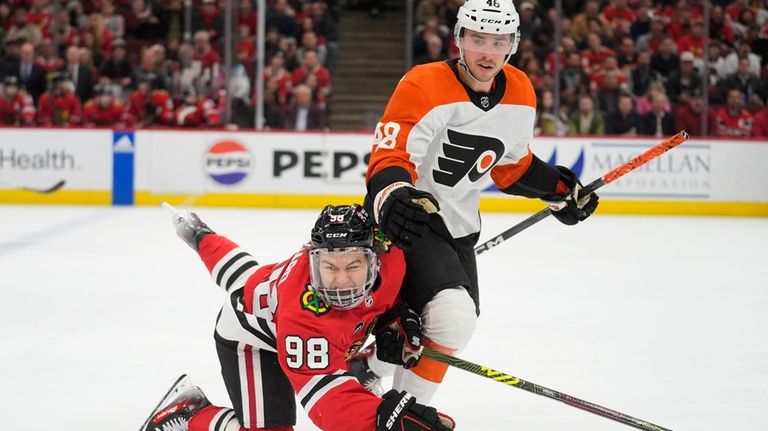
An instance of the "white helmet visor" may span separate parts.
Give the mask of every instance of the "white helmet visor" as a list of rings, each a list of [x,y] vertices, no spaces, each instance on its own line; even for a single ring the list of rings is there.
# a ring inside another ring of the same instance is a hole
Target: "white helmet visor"
[[[339,249],[327,249],[321,248],[310,250],[309,254],[310,266],[310,286],[327,305],[337,309],[348,309],[353,308],[360,304],[374,285],[378,272],[378,258],[375,252],[369,249],[361,247],[350,247]]]
[[[516,35],[504,34],[495,34],[470,31],[465,30],[462,35],[458,38],[457,43],[460,48],[464,50],[494,55],[507,55],[511,53],[514,43],[513,39]]]

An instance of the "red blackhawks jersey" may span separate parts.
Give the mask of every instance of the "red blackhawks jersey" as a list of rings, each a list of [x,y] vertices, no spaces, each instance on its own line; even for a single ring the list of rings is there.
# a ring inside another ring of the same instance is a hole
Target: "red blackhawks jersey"
[[[740,137],[749,137],[752,135],[753,121],[753,116],[747,110],[741,110],[736,117],[730,115],[727,107],[723,107],[716,111],[712,119],[712,124],[709,130],[717,136]]]
[[[78,125],[81,121],[82,108],[81,103],[77,96],[71,93],[58,95],[47,92],[40,97],[39,103],[38,122],[40,125],[49,127],[54,126],[62,127]]]
[[[32,97],[25,92],[21,92],[10,98],[0,95],[0,125],[18,125],[31,124],[34,122],[36,111]]]
[[[309,288],[309,260],[307,250],[302,249],[287,260],[279,263],[259,266],[253,258],[228,239],[220,235],[209,234],[199,244],[199,254],[217,284],[229,292],[231,298],[239,298],[238,303],[223,307],[217,326],[217,336],[248,345],[253,349],[263,349],[276,352],[282,369],[293,387],[298,399],[314,423],[322,430],[367,431],[375,430],[376,413],[382,399],[363,387],[348,371],[348,361],[363,344],[373,327],[377,316],[392,307],[397,300],[405,269],[403,254],[397,247],[380,257],[381,262],[378,286],[362,304],[352,310],[336,310],[324,304]],[[248,415],[255,411],[255,407],[243,405],[243,414]],[[240,295],[233,294],[233,290],[242,290]]]
[[[510,65],[505,65],[495,79],[494,86],[489,94],[476,93],[460,82],[454,60],[416,66],[403,77],[394,92],[377,127],[366,180],[368,184],[374,175],[389,167],[399,167],[408,172],[408,181],[419,189],[432,193],[439,202],[441,216],[451,234],[457,239],[480,231],[479,203],[480,193],[493,183],[500,189],[507,188],[518,180],[530,165],[532,156],[529,145],[533,137],[536,97],[530,80],[523,72]],[[381,202],[373,196],[375,213],[377,217]]]
[[[93,100],[89,100],[85,105],[83,109],[83,122],[85,126],[108,127],[121,127],[130,126],[132,122],[130,121],[129,116],[124,106],[120,101],[114,100],[111,105],[105,108],[101,106]]]

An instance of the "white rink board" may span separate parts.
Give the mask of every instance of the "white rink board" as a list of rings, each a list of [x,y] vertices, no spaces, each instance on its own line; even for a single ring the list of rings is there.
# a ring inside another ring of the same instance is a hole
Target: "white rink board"
[[[31,187],[47,187],[65,178],[68,187],[81,190],[99,191],[112,190],[112,131],[104,130],[18,129],[0,128],[0,179]],[[8,187],[0,183],[0,189]]]

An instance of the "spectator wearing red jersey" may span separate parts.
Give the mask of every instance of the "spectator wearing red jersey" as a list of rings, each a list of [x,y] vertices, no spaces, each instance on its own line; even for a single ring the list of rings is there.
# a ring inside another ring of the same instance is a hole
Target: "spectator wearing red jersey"
[[[128,113],[123,104],[115,98],[109,87],[105,85],[97,85],[95,88],[95,97],[84,104],[83,113],[83,124],[88,127],[124,128],[131,125]]]
[[[52,37],[52,27],[54,15],[53,14],[47,0],[33,0],[31,7],[28,12],[27,20],[29,24],[37,26],[45,37]]]
[[[301,84],[295,87],[293,91],[293,101],[285,116],[286,122],[285,128],[291,130],[299,131],[320,130],[327,130],[327,121],[324,109],[316,103],[312,101],[312,91],[307,85]]]
[[[170,126],[174,124],[174,106],[173,101],[170,95],[167,91],[154,89],[152,86],[155,77],[149,75],[142,78],[137,85],[137,90],[130,94],[128,110],[132,117],[139,127],[149,127],[155,125]]]
[[[690,52],[697,58],[702,58],[703,54],[705,32],[703,21],[694,21],[691,27],[691,32],[682,36],[677,40],[677,53]]]
[[[752,132],[753,137],[764,138],[768,138],[768,108],[761,109],[761,111],[754,115],[753,129]]]
[[[18,78],[14,76],[6,76],[3,82],[3,91],[0,95],[0,125],[13,126],[21,126],[34,124],[36,111],[32,97],[24,91],[20,89],[19,85]]]
[[[66,70],[54,73],[52,81],[51,91],[45,93],[40,97],[38,115],[38,124],[44,127],[68,127],[80,125],[82,117],[82,107],[80,101],[74,92],[74,87]]]
[[[688,103],[677,110],[675,116],[675,128],[678,130],[685,130],[690,136],[702,136],[702,114],[704,106],[703,98],[700,92],[693,92],[688,100]]]
[[[614,31],[619,30],[621,33],[628,34],[630,26],[637,18],[636,12],[627,6],[627,0],[611,0],[609,5],[604,8],[601,13],[606,22],[608,22]]]
[[[198,97],[193,87],[189,87],[184,90],[182,104],[176,109],[175,116],[175,122],[177,127],[215,127],[219,126],[221,121],[219,112],[214,102],[206,97]]]
[[[587,49],[582,54],[582,59],[585,69],[588,73],[598,70],[601,66],[606,57],[615,57],[616,53],[611,49],[604,46],[600,34],[594,32],[590,32],[587,37]]]
[[[710,12],[710,32],[709,37],[713,40],[719,40],[729,45],[733,43],[734,39],[734,33],[730,18],[724,11],[722,5],[713,5]]]
[[[729,16],[732,21],[738,21],[743,11],[750,8],[749,0],[734,0],[733,2],[729,2],[725,9],[725,13]]]
[[[245,26],[251,29],[256,29],[257,24],[258,20],[258,16],[256,12],[253,7],[252,0],[240,0],[239,5],[237,11],[236,20],[236,24],[238,27]]]
[[[282,111],[287,109],[293,86],[292,75],[284,66],[284,60],[281,52],[278,52],[275,56],[270,59],[269,67],[265,68],[264,74],[265,82],[274,82],[275,101]]]
[[[220,65],[222,61],[220,55],[212,47],[209,33],[203,29],[194,34],[194,60],[199,61],[201,64],[202,69],[209,69],[214,67]]]
[[[732,89],[727,92],[726,106],[716,110],[713,116],[710,128],[710,134],[722,137],[752,137],[753,117],[747,110],[743,109],[743,101],[744,95],[739,89]]]
[[[315,90],[316,102],[324,103],[331,90],[331,78],[328,69],[319,64],[317,53],[312,50],[305,50],[303,60],[303,65],[294,70],[292,76],[292,81],[294,86],[308,82],[310,77],[316,78],[316,85],[312,88]]]
[[[44,38],[37,50],[39,54],[35,62],[35,63],[42,67],[46,72],[48,76],[55,71],[64,66],[64,60],[56,55],[54,48],[53,41],[49,38]]]
[[[238,39],[235,47],[236,57],[242,62],[253,62],[255,58],[256,48],[256,43],[255,38],[251,33],[251,27],[244,25],[238,26]]]

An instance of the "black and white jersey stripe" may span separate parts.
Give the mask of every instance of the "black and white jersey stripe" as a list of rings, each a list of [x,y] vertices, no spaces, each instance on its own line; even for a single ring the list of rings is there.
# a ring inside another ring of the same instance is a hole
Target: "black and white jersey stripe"
[[[318,375],[311,378],[298,393],[297,396],[305,410],[309,412],[313,407],[327,392],[340,385],[349,381],[357,381],[351,373],[342,370],[338,370],[332,374]]]
[[[212,277],[218,285],[229,292],[233,286],[241,285],[258,269],[258,262],[249,254],[238,247],[236,247],[219,260],[214,266],[211,272]]]

